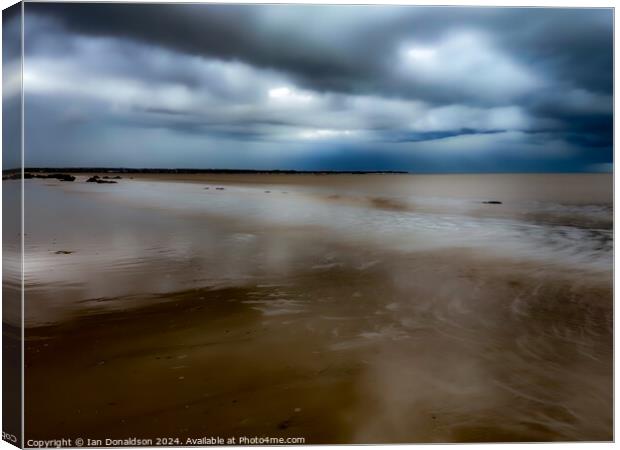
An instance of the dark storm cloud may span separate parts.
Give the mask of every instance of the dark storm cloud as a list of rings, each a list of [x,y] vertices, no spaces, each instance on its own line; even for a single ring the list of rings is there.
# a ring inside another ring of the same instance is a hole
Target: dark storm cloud
[[[344,61],[340,52],[335,51],[330,38],[320,42],[306,42],[298,26],[305,25],[304,13],[297,15],[281,27],[272,27],[263,20],[262,8],[273,10],[274,6],[188,5],[138,5],[87,4],[75,5],[37,4],[32,6],[33,12],[42,13],[56,18],[73,32],[101,36],[124,37],[186,53],[232,60],[242,60],[258,66],[273,67],[290,71],[305,79],[336,85],[336,80],[343,80],[345,89],[349,78],[360,74],[360,69],[364,67],[363,76],[371,69],[372,65],[357,58]],[[302,19],[303,23],[294,23]]]
[[[409,92],[393,78],[392,54],[396,44],[408,40],[431,42],[454,30],[473,29],[489,33],[497,46],[507,50],[517,59],[552,76],[556,82],[575,84],[585,89],[609,93],[612,85],[612,13],[607,9],[483,8],[314,6],[286,5],[176,5],[56,4],[28,4],[30,10],[55,17],[74,32],[102,36],[124,37],[190,54],[245,61],[254,65],[288,71],[314,89],[352,92],[386,91],[392,94],[404,93],[418,97],[442,98],[441,93],[410,88]]]
[[[324,156],[326,148],[358,148],[384,162],[410,164],[447,157],[436,153],[447,147],[454,161],[462,161],[453,151],[475,145],[501,152],[503,145],[509,155],[481,155],[508,164],[521,147],[524,160],[563,158],[573,161],[557,167],[577,169],[612,159],[613,17],[611,9],[492,8],[280,5],[84,4],[30,3],[26,5],[27,96],[35,108],[42,108],[79,125],[81,139],[87,122],[91,136],[117,136],[119,141],[162,133],[161,140],[174,148],[195,147],[201,137],[205,156],[184,165],[203,164],[218,153],[213,148],[280,146],[283,151],[295,147]],[[77,148],[77,143],[50,129],[58,141]],[[399,150],[385,157],[386,148]],[[297,161],[313,157],[304,153]]]

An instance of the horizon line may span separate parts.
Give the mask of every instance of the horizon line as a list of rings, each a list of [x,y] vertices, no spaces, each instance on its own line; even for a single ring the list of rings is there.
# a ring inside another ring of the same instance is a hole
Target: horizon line
[[[423,175],[447,175],[470,174],[593,174],[613,174],[614,171],[577,170],[573,171],[513,171],[442,171],[427,171],[419,172],[404,170],[330,170],[326,169],[312,170],[288,169],[246,169],[224,168],[185,168],[181,167],[173,168],[129,167],[99,166],[59,167],[47,166],[49,167],[31,167],[3,169],[2,173],[12,173],[20,171],[27,172],[41,172],[58,171],[83,173],[96,172],[125,173],[170,173],[189,174],[212,173],[270,173],[293,174],[400,174]]]

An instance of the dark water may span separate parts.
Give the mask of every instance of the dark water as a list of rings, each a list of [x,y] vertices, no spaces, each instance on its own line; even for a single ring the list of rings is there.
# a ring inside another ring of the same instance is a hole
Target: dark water
[[[256,434],[270,436],[303,436],[310,443],[608,440],[612,439],[612,239],[611,179],[608,175],[532,176],[351,176],[301,177],[218,177],[178,182],[149,179],[122,180],[117,186],[26,180],[26,260],[27,384],[26,433],[35,438],[76,434],[95,437],[158,436],[165,431],[180,436]],[[485,199],[503,201],[501,205],[484,204]],[[50,415],[59,403],[62,414]]]

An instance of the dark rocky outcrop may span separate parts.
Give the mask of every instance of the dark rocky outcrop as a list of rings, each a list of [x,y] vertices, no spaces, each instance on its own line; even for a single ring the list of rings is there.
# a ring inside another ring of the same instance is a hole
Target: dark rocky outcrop
[[[92,182],[100,184],[116,184],[117,182],[115,181],[103,179],[96,175],[87,179],[86,182]],[[105,177],[103,178],[107,178],[109,177]]]
[[[69,174],[57,173],[52,173],[54,174],[42,175],[38,175],[37,178],[53,178],[57,179],[61,181],[66,181],[71,182],[75,181],[76,177]]]
[[[75,181],[76,178],[73,176],[68,174],[60,173],[42,174],[38,173],[32,174],[34,173],[25,172],[23,179],[32,179],[36,178],[43,179],[57,179],[60,181],[66,181],[70,182]],[[16,180],[21,179],[21,174],[20,172],[7,175],[3,176],[3,180]]]

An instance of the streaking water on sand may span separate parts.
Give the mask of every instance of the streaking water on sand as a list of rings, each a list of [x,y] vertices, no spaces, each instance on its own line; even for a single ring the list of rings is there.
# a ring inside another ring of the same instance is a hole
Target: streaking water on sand
[[[308,443],[599,440],[611,440],[612,370],[612,208],[607,191],[601,187],[609,177],[571,176],[572,202],[560,185],[567,182],[548,176],[546,191],[537,178],[523,176],[523,196],[514,191],[520,176],[506,175],[510,193],[496,176],[476,180],[438,177],[455,186],[430,192],[439,179],[394,182],[388,175],[383,187],[375,177],[348,176],[251,180],[218,178],[197,180],[125,179],[114,185],[27,180],[26,312],[29,335],[30,387],[44,403],[79,411],[98,410],[99,420],[81,413],[68,425],[54,422],[41,404],[31,405],[30,427],[39,439],[63,429],[67,434],[113,436],[131,430],[145,436],[155,431],[145,417],[158,421],[157,432],[185,429],[188,435],[200,436],[208,422],[209,432],[307,436]],[[88,397],[71,395],[85,385],[109,386]],[[58,390],[45,389],[52,378]],[[145,392],[162,392],[154,399]]]
[[[74,221],[84,221],[71,209],[91,193],[113,212],[99,214],[84,212],[91,221],[83,232],[86,236],[100,235],[103,245],[115,247],[124,254],[98,252],[99,263],[110,255],[117,267],[150,257],[161,259],[162,252],[186,253],[200,241],[211,239],[209,233],[175,233],[174,242],[163,247],[134,245],[132,241],[141,239],[128,233],[124,237],[118,225],[127,219],[122,214],[134,215],[137,222],[140,215],[128,211],[136,208],[151,211],[147,213],[157,217],[156,210],[193,217],[186,222],[224,221],[237,224],[252,223],[260,229],[275,227],[279,229],[313,228],[318,233],[327,234],[341,242],[375,247],[401,252],[427,251],[445,249],[469,249],[490,255],[569,267],[581,270],[605,272],[611,270],[612,252],[611,206],[598,204],[568,205],[552,202],[517,202],[506,205],[487,205],[478,200],[416,198],[413,194],[407,198],[374,197],[332,194],[325,195],[304,189],[276,186],[267,192],[263,186],[229,186],[222,190],[211,184],[132,181],[122,186],[63,185],[61,193],[33,182],[26,185],[33,199],[44,198],[46,203],[54,205],[54,214],[61,214]],[[253,233],[242,233],[226,238],[244,246],[253,240]],[[49,252],[44,251],[31,259],[29,274],[37,273],[36,262],[50,258]],[[147,228],[159,226],[150,219],[143,218],[144,234],[152,233]],[[127,211],[120,214],[116,209],[120,203]],[[44,275],[47,264],[42,262],[40,276]],[[85,239],[85,245],[98,245],[90,239]],[[114,230],[114,236],[108,236],[110,225]],[[53,198],[67,195],[69,199]]]

